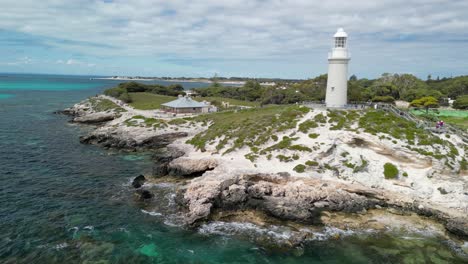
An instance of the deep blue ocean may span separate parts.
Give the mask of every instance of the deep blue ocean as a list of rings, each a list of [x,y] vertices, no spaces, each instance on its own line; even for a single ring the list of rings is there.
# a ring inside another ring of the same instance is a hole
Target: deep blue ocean
[[[466,263],[462,256],[451,249],[451,242],[422,234],[355,234],[338,238],[311,241],[302,250],[282,250],[259,243],[257,238],[263,236],[270,238],[281,237],[283,231],[260,230],[249,225],[225,226],[220,228],[221,223],[196,229],[189,229],[178,224],[177,212],[174,208],[174,185],[162,184],[153,187],[158,205],[148,208],[136,200],[129,182],[136,176],[151,170],[151,161],[148,154],[132,154],[118,153],[79,143],[79,136],[85,134],[91,127],[70,124],[67,117],[53,113],[119,83],[112,80],[90,80],[90,76],[71,76],[0,74],[0,263]],[[201,83],[181,83],[187,88],[205,86]]]

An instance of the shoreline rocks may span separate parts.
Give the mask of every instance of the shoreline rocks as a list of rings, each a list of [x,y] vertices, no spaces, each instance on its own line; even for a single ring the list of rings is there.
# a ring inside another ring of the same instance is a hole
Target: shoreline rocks
[[[82,116],[78,116],[74,118],[73,118],[71,122],[77,123],[90,124],[98,124],[108,122],[113,120],[120,116],[119,115],[115,113],[111,112],[100,112],[96,113],[93,113]]]
[[[468,238],[468,219],[462,216],[458,217],[451,215],[434,208],[425,207],[416,201],[409,201],[395,194],[355,185],[315,179],[298,178],[275,174],[244,174],[232,176],[207,173],[202,177],[194,179],[188,185],[177,189],[176,201],[185,211],[185,222],[189,225],[194,225],[210,219],[212,213],[222,211],[251,210],[257,210],[281,220],[289,220],[309,224],[320,224],[320,215],[325,212],[364,213],[370,209],[387,207],[393,210],[410,211],[422,216],[430,217],[442,223],[449,232],[464,239]]]
[[[132,151],[145,150],[157,149],[165,147],[171,143],[175,140],[179,138],[188,136],[186,132],[172,132],[168,133],[152,136],[141,141],[138,141],[132,138],[128,137],[123,137],[117,134],[109,133],[92,133],[89,135],[79,137],[81,143],[86,144],[97,145],[106,148],[110,148],[126,150]]]
[[[136,177],[132,182],[132,186],[135,188],[139,188],[143,185],[146,180],[145,176],[144,175],[140,175]]]

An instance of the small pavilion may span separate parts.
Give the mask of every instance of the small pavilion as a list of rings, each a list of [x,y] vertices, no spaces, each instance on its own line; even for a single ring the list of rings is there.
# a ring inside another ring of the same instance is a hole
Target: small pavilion
[[[194,100],[188,96],[179,95],[178,99],[175,100],[167,103],[161,104],[163,110],[167,112],[178,114],[185,113],[201,113],[206,111],[205,109],[209,107],[209,105]]]

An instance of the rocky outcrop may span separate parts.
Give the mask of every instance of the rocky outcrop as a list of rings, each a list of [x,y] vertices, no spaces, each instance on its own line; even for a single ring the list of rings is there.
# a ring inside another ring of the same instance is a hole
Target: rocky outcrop
[[[167,147],[167,148],[158,149],[153,155],[153,159],[154,163],[153,168],[153,176],[156,177],[160,177],[168,175],[169,170],[168,167],[171,161],[180,157],[186,154],[182,151],[178,149],[172,147],[172,148]]]
[[[89,135],[80,137],[80,142],[84,144],[89,144],[98,145],[102,147],[107,148],[121,149],[131,151],[145,150],[161,148],[166,146],[178,138],[185,137],[188,135],[184,132],[173,132],[152,136],[147,138],[140,141],[134,139],[129,137],[123,137],[119,135],[111,133],[93,133]]]
[[[215,159],[204,158],[204,159],[179,158],[172,161],[168,164],[168,174],[172,176],[177,176],[192,177],[201,176],[204,172],[212,170],[219,164]]]
[[[115,113],[111,112],[96,112],[98,113],[94,113],[76,117],[71,121],[77,123],[92,124],[97,124],[106,122],[111,121],[118,117],[119,116]]]
[[[351,213],[364,212],[368,209],[385,207],[389,207],[400,212],[414,212],[420,215],[431,217],[443,223],[447,230],[463,238],[468,238],[468,219],[463,216],[455,216],[434,208],[426,207],[416,201],[408,200],[393,193],[376,190],[358,185],[346,184],[330,181],[290,177],[286,175],[270,174],[245,174],[233,176],[208,173],[202,177],[192,180],[190,184],[178,190],[176,201],[186,209],[186,223],[192,225],[209,218],[213,212],[226,210],[230,211],[251,209],[259,211],[283,220],[292,220],[307,223],[320,223],[320,216],[324,211],[335,212],[346,212]]]
[[[193,224],[200,220],[208,218],[212,210],[219,209],[225,210],[248,209],[262,210],[266,213],[281,219],[313,223],[317,219],[320,212],[325,210],[332,211],[358,212],[376,205],[386,205],[384,197],[377,191],[354,186],[325,181],[306,179],[293,178],[283,175],[257,174],[247,174],[233,177],[216,177],[204,176],[195,180],[185,188],[179,191],[178,199],[179,203],[187,207],[188,211],[186,220],[188,224]]]

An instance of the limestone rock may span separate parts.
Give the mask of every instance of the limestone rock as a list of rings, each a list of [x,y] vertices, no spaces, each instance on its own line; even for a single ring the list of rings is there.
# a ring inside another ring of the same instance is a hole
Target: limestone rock
[[[117,116],[115,113],[111,112],[100,112],[96,113],[88,114],[87,115],[75,117],[72,121],[72,122],[79,123],[92,124],[96,124],[110,121],[115,119]]]
[[[168,164],[168,171],[169,175],[178,176],[199,176],[205,172],[214,169],[218,164],[215,159],[201,159],[199,160],[195,159],[183,158],[179,158],[172,161]]]

